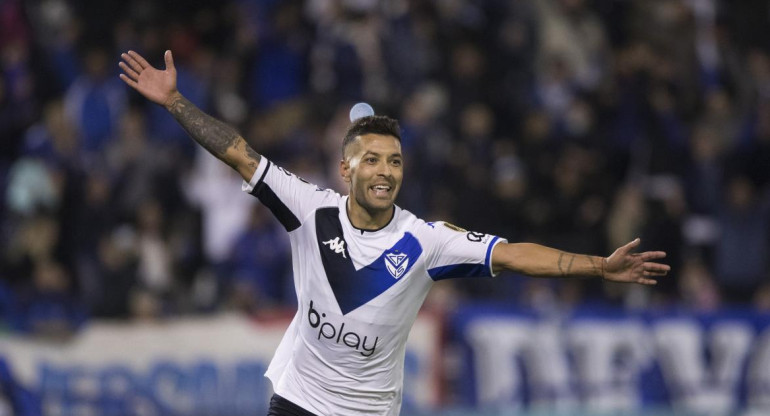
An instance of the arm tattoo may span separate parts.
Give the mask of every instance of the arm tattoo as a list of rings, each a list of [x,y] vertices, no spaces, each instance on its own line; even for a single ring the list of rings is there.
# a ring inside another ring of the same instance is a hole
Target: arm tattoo
[[[572,254],[568,254],[563,252],[559,254],[558,266],[561,276],[565,277],[568,276],[571,271],[576,255]],[[565,266],[566,261],[565,256],[569,256],[569,261]]]
[[[246,145],[246,153],[250,159],[249,164],[252,168],[256,169],[261,159],[261,156],[252,148],[247,143]]]
[[[168,107],[169,111],[177,121],[194,140],[215,156],[229,165],[235,167],[234,162],[225,159],[226,152],[231,147],[243,145],[247,155],[254,159],[254,163],[258,163],[260,159],[259,155],[245,143],[244,139],[238,134],[236,130],[224,123],[206,114],[184,97],[180,95]]]
[[[568,275],[571,271],[573,264],[574,261],[576,256],[575,255],[571,255],[569,264],[567,267],[567,273]]]
[[[591,265],[592,271],[594,275],[598,276],[603,277],[602,265],[597,265],[595,260],[593,256],[586,255],[585,257],[587,258]]]

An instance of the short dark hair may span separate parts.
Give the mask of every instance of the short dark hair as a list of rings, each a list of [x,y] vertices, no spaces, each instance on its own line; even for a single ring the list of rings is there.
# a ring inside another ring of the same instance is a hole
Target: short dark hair
[[[359,136],[369,134],[374,134],[389,135],[401,141],[400,128],[398,121],[387,116],[375,115],[360,118],[355,120],[348,129],[345,135],[342,145],[342,153],[344,158],[346,147]]]

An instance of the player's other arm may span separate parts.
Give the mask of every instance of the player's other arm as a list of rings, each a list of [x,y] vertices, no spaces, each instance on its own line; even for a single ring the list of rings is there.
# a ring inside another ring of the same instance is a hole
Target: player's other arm
[[[536,244],[528,243],[496,244],[492,254],[492,265],[495,272],[507,270],[535,277],[601,277],[607,280],[621,282],[629,282],[647,285],[653,285],[657,283],[656,278],[665,276],[671,267],[654,261],[665,257],[666,253],[661,251],[654,251],[639,253],[631,253],[641,242],[638,238],[619,248],[609,257],[603,257],[570,253]]]
[[[177,90],[176,79],[176,71],[171,52],[166,50],[165,57],[166,70],[160,70],[153,67],[140,55],[133,51],[121,54],[123,61],[118,64],[124,72],[119,77],[125,82],[149,100],[165,107],[192,138],[212,154],[233,168],[247,181],[251,179],[258,166],[261,156],[251,148],[235,129],[203,112],[188,100]]]

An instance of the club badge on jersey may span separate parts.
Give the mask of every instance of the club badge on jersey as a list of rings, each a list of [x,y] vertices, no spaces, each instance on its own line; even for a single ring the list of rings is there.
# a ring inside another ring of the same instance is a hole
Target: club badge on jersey
[[[407,269],[409,263],[409,259],[406,254],[396,251],[391,253],[387,253],[384,257],[384,261],[387,269],[390,274],[396,279],[402,277]]]

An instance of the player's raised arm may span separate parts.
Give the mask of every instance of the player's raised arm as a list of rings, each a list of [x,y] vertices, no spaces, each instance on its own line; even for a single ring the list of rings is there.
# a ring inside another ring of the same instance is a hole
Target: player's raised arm
[[[671,267],[654,261],[665,257],[666,253],[661,251],[654,251],[639,253],[631,253],[641,242],[638,238],[617,249],[613,254],[606,258],[595,256],[568,253],[540,245],[529,243],[497,244],[492,255],[492,264],[495,271],[509,270],[535,277],[575,277],[584,276],[599,277],[611,281],[637,283],[647,285],[653,285],[657,283],[656,278],[665,276]]]
[[[119,75],[123,81],[151,101],[165,107],[192,138],[212,154],[236,170],[248,182],[256,170],[261,158],[233,128],[203,112],[183,96],[177,89],[177,75],[171,51],[165,51],[165,70],[155,69],[140,55],[133,51],[121,54],[122,61],[118,64],[124,73]]]

